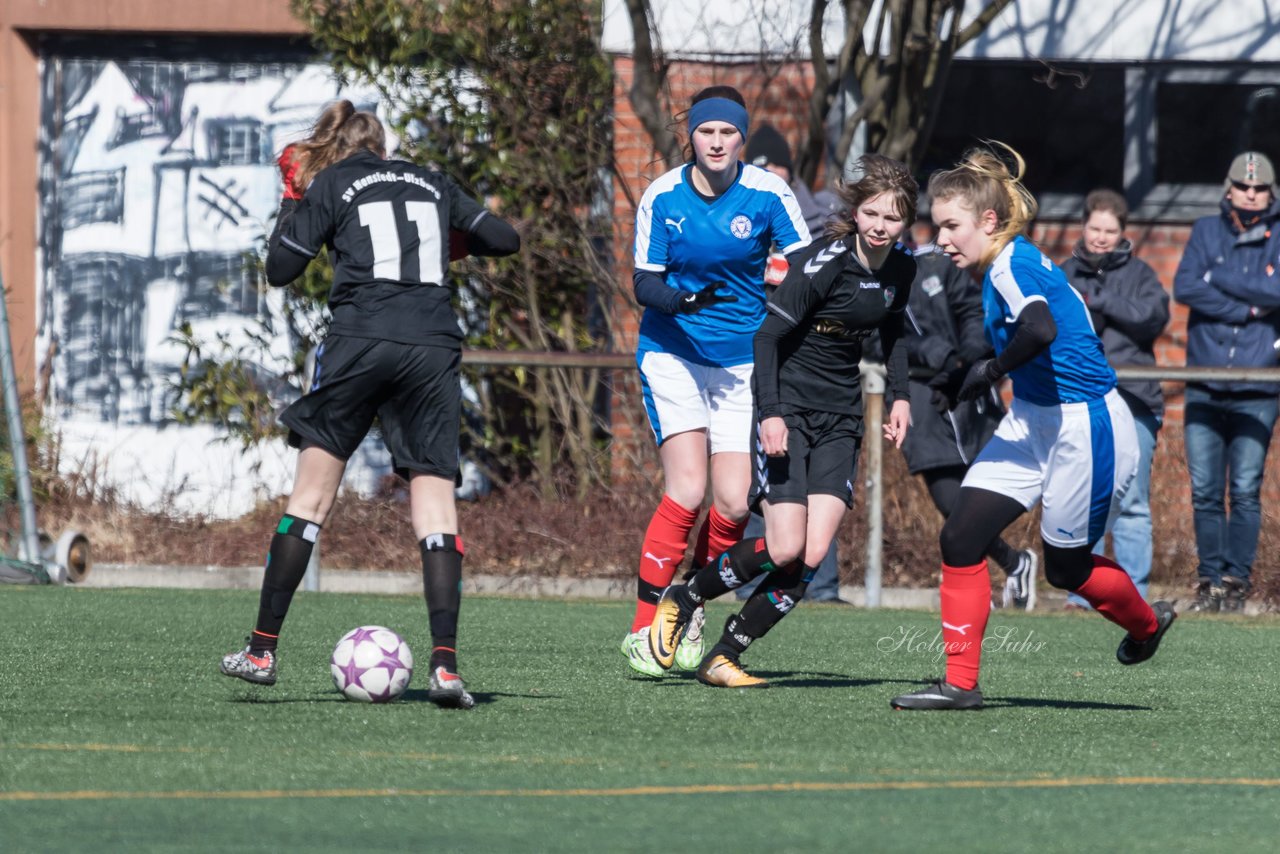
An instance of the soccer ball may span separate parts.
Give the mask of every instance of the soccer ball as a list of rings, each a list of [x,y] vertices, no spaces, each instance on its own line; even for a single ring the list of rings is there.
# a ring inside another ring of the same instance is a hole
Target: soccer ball
[[[382,626],[362,626],[347,633],[337,643],[331,656],[331,674],[338,690],[350,700],[375,703],[391,702],[402,694],[411,680],[413,668],[413,656],[408,646],[398,634]]]

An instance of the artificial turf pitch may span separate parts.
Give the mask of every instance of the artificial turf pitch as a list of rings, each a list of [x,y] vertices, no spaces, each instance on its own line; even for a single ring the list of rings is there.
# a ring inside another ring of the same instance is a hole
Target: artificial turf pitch
[[[400,631],[423,660],[430,647],[420,598],[299,593],[282,639],[280,683],[264,689],[219,675],[216,660],[239,644],[256,610],[256,592],[0,587],[0,849],[7,851],[863,851],[1272,851],[1280,824],[1280,678],[1276,671],[1280,624],[1273,618],[1180,618],[1153,661],[1127,669],[1113,658],[1121,632],[1096,615],[993,613],[982,685],[989,705],[979,712],[893,712],[888,699],[941,672],[936,614],[804,605],[743,658],[753,672],[772,680],[768,691],[733,691],[703,687],[683,673],[658,681],[631,674],[617,649],[632,609],[628,603],[468,598],[463,605],[460,663],[479,704],[472,712],[440,710],[425,700],[425,662],[403,700],[383,707],[347,702],[332,688],[327,657],[338,637],[359,624],[383,624]],[[707,629],[714,638],[731,605],[712,603]]]

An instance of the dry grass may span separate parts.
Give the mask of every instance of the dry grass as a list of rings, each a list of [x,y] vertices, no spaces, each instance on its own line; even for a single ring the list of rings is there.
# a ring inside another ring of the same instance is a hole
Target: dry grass
[[[518,486],[478,503],[460,505],[461,525],[468,546],[468,568],[474,572],[572,577],[626,577],[634,571],[639,543],[660,491],[650,481],[637,481],[613,490],[602,490],[582,502],[567,498],[545,502],[531,486]],[[54,488],[40,506],[41,524],[53,534],[74,526],[88,533],[98,562],[200,565],[255,565],[262,560],[285,500],[264,503],[237,520],[224,521],[146,512],[106,499],[89,500],[76,496],[86,490]],[[336,568],[414,570],[420,563],[402,494],[374,499],[341,498],[321,542],[324,565]],[[930,586],[938,583],[937,535],[942,523],[921,481],[909,477],[899,453],[885,453],[884,584],[892,586]],[[1162,432],[1153,478],[1152,505],[1156,534],[1153,582],[1170,585],[1194,586],[1196,561],[1187,476],[1178,425]],[[1280,490],[1273,470],[1264,489],[1264,524],[1254,571],[1254,585],[1261,600],[1280,605],[1280,519],[1266,510]],[[864,495],[861,491],[839,534],[842,581],[857,584],[862,582],[866,532]],[[1035,544],[1039,513],[1032,513],[1007,530],[1004,537],[1017,548]],[[5,516],[9,531],[17,528],[16,511],[10,505]]]

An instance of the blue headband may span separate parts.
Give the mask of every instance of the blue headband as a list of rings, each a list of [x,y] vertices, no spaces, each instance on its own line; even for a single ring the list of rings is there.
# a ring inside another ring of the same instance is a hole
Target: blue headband
[[[729,98],[712,97],[692,105],[688,113],[688,131],[691,136],[698,126],[709,121],[723,121],[732,125],[740,132],[745,142],[749,125],[747,109]]]

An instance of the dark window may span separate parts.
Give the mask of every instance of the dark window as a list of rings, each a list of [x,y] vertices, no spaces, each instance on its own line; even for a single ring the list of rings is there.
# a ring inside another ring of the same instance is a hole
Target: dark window
[[[251,165],[265,162],[263,148],[265,142],[262,123],[255,120],[211,120],[206,126],[211,162],[216,165]]]
[[[1163,80],[1156,87],[1156,182],[1164,184],[1221,184],[1234,155],[1247,150],[1261,151],[1275,162],[1280,162],[1280,87],[1273,85],[1253,85],[1224,82],[1178,82]]]
[[[1080,196],[1099,186],[1123,188],[1125,96],[1124,70],[1116,67],[1056,64],[1052,70],[1040,63],[957,61],[950,72],[936,127],[921,165],[925,174],[954,165],[965,150],[988,138],[1011,144],[1027,162],[1026,186],[1039,197],[1048,194]]]
[[[113,170],[91,171],[70,175],[63,180],[61,188],[62,204],[62,225],[66,230],[90,223],[102,222],[119,223],[123,221],[123,195],[125,167]]]

